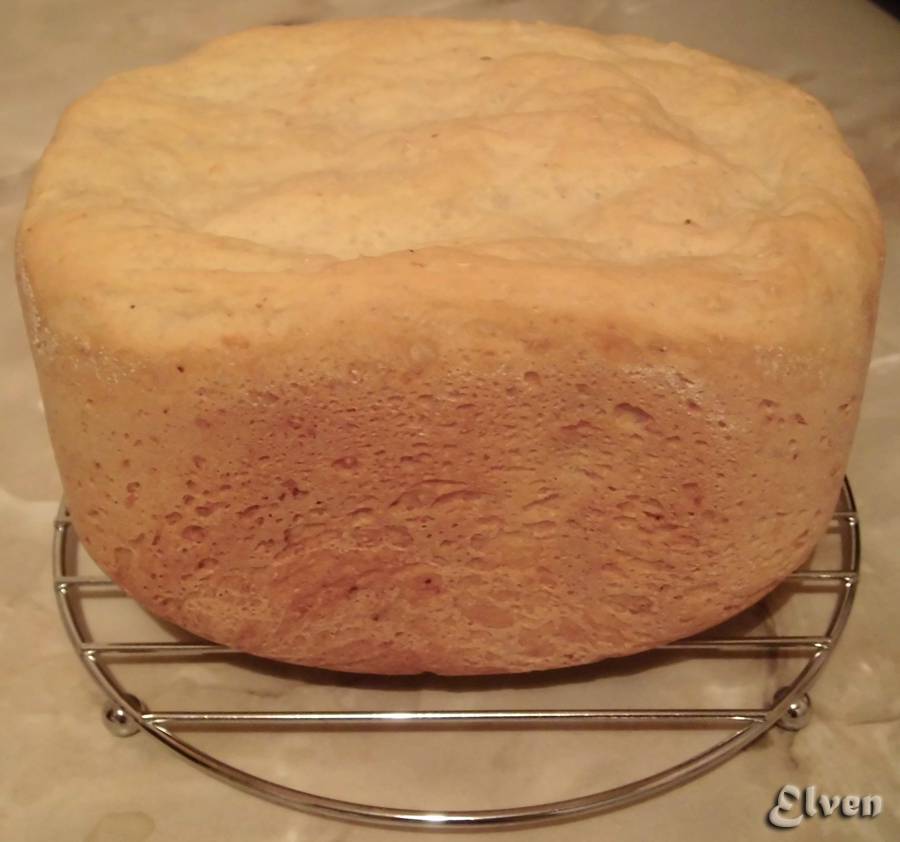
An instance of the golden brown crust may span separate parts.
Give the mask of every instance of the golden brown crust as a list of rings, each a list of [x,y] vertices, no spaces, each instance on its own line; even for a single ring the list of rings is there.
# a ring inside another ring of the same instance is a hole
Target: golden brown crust
[[[219,40],[177,63],[118,76],[69,109],[45,158],[19,233],[20,282],[55,448],[75,521],[98,562],[155,612],[205,636],[266,656],[339,669],[385,672],[479,673],[547,668],[632,652],[709,627],[756,599],[802,561],[823,530],[845,466],[870,348],[881,261],[881,225],[864,180],[822,106],[790,86],[682,47],[545,25],[394,19],[255,30]]]

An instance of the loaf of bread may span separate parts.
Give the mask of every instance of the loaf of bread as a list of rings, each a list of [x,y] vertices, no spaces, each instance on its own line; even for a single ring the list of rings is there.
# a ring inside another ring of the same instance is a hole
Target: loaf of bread
[[[827,526],[844,473],[870,353],[883,252],[881,225],[868,186],[825,109],[810,96],[781,81],[678,45],[542,24],[397,18],[262,28],[219,39],[180,60],[115,76],[67,110],[42,161],[19,232],[18,279],[56,456],[74,523],[94,559],[148,610],[203,637],[269,658],[340,670],[382,673],[478,674],[549,669],[636,652],[707,629],[755,602],[806,559]]]

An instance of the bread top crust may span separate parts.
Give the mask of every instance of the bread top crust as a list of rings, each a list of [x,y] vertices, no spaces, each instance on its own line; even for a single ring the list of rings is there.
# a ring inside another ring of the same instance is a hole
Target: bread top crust
[[[336,346],[356,323],[412,325],[443,337],[445,350],[470,342],[474,323],[497,336],[536,319],[567,333],[573,322],[601,331],[612,323],[647,341],[702,342],[711,337],[841,358],[869,350],[883,251],[881,224],[869,189],[826,109],[796,87],[683,46],[538,23],[391,18],[260,28],[221,38],[173,63],[117,75],[69,107],[43,159],[20,230],[18,249],[23,295],[37,347],[52,348],[63,336],[91,346],[154,353],[238,343],[307,343],[312,348]]]

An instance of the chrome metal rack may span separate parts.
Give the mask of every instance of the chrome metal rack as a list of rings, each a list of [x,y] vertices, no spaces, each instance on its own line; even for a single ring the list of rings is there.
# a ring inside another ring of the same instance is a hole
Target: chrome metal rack
[[[840,536],[840,565],[829,569],[800,569],[789,576],[774,593],[786,599],[802,598],[798,592],[811,587],[834,598],[829,617],[820,635],[760,635],[740,633],[698,637],[666,645],[656,651],[681,653],[682,657],[734,657],[754,652],[776,660],[789,656],[805,660],[792,679],[777,691],[767,705],[747,708],[659,707],[461,710],[289,710],[261,711],[148,709],[115,675],[118,662],[149,662],[162,671],[174,658],[180,663],[198,663],[209,657],[232,657],[249,665],[259,660],[204,641],[100,641],[91,638],[86,618],[92,598],[120,590],[108,577],[78,574],[78,538],[62,503],[55,524],[53,551],[54,588],[63,623],[79,658],[107,698],[104,715],[107,726],[117,736],[129,736],[143,731],[198,768],[238,788],[287,807],[350,820],[384,825],[442,829],[516,825],[566,819],[619,808],[671,789],[723,763],[775,725],[795,731],[805,726],[811,712],[807,691],[827,661],[847,622],[859,576],[860,526],[852,491],[846,479],[829,531]],[[549,728],[685,729],[714,727],[728,734],[706,750],[690,755],[662,771],[577,798],[498,809],[451,810],[381,806],[331,798],[289,787],[232,765],[195,745],[191,735],[199,731],[246,731],[266,727],[266,738],[275,740],[282,729],[327,728],[332,730],[454,728],[465,731],[482,727]]]

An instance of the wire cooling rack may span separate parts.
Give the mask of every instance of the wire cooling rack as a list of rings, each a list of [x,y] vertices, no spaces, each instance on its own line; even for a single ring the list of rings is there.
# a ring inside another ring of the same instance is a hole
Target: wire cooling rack
[[[636,703],[618,707],[559,707],[484,709],[370,709],[343,705],[342,709],[279,710],[152,709],[126,688],[118,674],[121,665],[139,663],[156,670],[198,669],[211,658],[230,658],[254,681],[259,660],[212,643],[196,640],[97,640],[90,634],[92,605],[121,590],[108,577],[82,574],[78,539],[63,502],[56,519],[53,549],[54,588],[64,626],[86,669],[108,698],[103,712],[107,727],[119,737],[145,732],[194,766],[238,788],[287,807],[345,819],[384,825],[443,829],[517,825],[572,818],[622,807],[674,788],[726,761],[775,725],[792,730],[803,728],[811,715],[808,690],[835,647],[848,618],[859,576],[860,526],[852,491],[846,479],[828,533],[838,538],[837,559],[824,569],[812,561],[791,575],[764,602],[775,600],[783,606],[814,592],[829,599],[822,632],[816,635],[779,634],[761,635],[731,623],[704,635],[660,647],[655,653],[678,656],[682,672],[696,659],[738,659],[750,655],[769,659],[777,667],[788,658],[799,667],[765,704],[755,707],[647,706]],[[285,731],[324,730],[352,733],[361,741],[371,729],[397,734],[406,729],[457,729],[470,737],[479,729],[608,729],[633,734],[653,728],[657,741],[674,731],[713,729],[726,735],[700,751],[688,753],[661,770],[579,797],[498,809],[455,809],[407,808],[358,803],[303,791],[223,760],[214,749],[198,747],[197,735],[255,733],[259,739],[278,741]],[[650,668],[639,697],[654,700],[652,672]],[[598,664],[596,688],[609,679],[604,674],[605,664],[623,664],[628,658]],[[479,700],[478,679],[469,680],[465,700]],[[550,674],[549,689],[553,695],[553,678],[568,672],[564,670]]]

